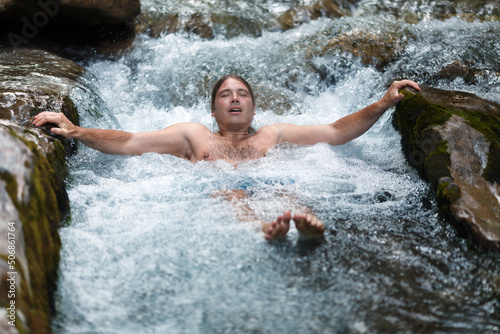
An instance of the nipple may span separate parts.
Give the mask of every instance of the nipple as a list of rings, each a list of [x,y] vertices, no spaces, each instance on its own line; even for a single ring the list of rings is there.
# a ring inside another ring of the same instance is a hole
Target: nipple
[[[207,160],[210,156],[210,154],[208,153],[204,153],[203,158],[205,160]]]

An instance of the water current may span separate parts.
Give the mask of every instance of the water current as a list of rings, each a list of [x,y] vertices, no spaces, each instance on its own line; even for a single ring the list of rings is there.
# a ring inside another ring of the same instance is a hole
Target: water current
[[[343,146],[274,147],[265,158],[233,166],[223,161],[191,163],[168,155],[109,156],[82,146],[69,162],[71,168],[68,186],[72,210],[72,222],[60,230],[63,243],[56,303],[57,315],[52,324],[56,333],[492,333],[500,331],[500,277],[499,256],[482,251],[458,234],[439,214],[429,185],[421,180],[401,154],[400,136],[391,126],[391,109],[363,136]],[[84,63],[89,73],[88,80],[101,92],[97,99],[75,91],[84,126],[122,129],[131,132],[157,130],[177,122],[200,122],[213,129],[208,105],[211,87],[217,78],[230,72],[242,75],[253,85],[257,100],[256,127],[279,122],[302,125],[330,123],[379,99],[393,79],[406,77],[434,87],[471,92],[500,103],[500,79],[493,72],[500,72],[500,22],[465,21],[456,17],[441,21],[431,17],[434,2],[406,1],[405,8],[421,18],[419,23],[407,23],[393,12],[402,1],[384,1],[382,10],[375,1],[362,1],[350,7],[353,16],[334,19],[318,19],[285,31],[263,25],[262,32],[228,37],[229,26],[216,30],[215,38],[207,40],[185,32],[162,34],[154,39],[146,34],[137,36],[132,50],[112,60],[98,57]],[[235,205],[217,195],[218,191],[244,187],[250,195],[245,204],[262,220],[271,221],[285,210],[298,204],[309,207],[328,227],[324,240],[318,243],[301,242],[294,226],[286,239],[269,243],[263,239],[259,222],[240,219]],[[370,31],[377,36],[395,32],[409,36],[403,53],[381,71],[350,54],[341,52],[314,53],[332,37],[351,31]],[[485,72],[476,82],[436,78],[438,70],[458,59],[468,59]],[[265,1],[257,7],[256,2],[233,2],[249,22],[286,9],[292,1]],[[143,10],[169,11],[177,2],[143,1]],[[180,2],[187,6],[213,9],[215,1]],[[84,110],[97,109],[107,117],[96,118]]]

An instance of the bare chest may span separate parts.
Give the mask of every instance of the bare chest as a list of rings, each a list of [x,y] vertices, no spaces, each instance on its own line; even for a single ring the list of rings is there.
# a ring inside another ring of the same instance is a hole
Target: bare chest
[[[274,144],[265,140],[262,136],[255,135],[244,140],[236,142],[227,139],[214,136],[204,143],[203,148],[199,153],[201,156],[199,160],[213,161],[223,159],[230,162],[238,162],[256,159],[264,157],[266,153]]]

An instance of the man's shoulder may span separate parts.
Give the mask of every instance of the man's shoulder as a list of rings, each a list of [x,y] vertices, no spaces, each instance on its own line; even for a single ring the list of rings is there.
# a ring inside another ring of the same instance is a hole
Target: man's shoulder
[[[275,124],[271,124],[260,127],[257,131],[258,132],[273,132],[279,130],[280,126],[281,123],[277,123]]]
[[[192,131],[211,132],[206,126],[201,123],[191,122],[180,122],[182,123],[177,123],[169,126],[164,129],[169,129],[174,130],[192,132]]]
[[[294,126],[294,125],[289,124],[285,123],[274,123],[276,124],[272,124],[261,127],[257,132],[268,133],[280,134],[283,130],[284,129]]]

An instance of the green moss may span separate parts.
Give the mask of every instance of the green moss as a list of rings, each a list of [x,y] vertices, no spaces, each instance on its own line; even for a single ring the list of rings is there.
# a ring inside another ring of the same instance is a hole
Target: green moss
[[[439,125],[443,125],[448,121],[451,116],[451,114],[447,108],[434,104],[430,103],[420,95],[403,90],[402,93],[406,96],[396,108],[395,120],[398,124],[394,124],[399,128],[403,127],[406,130],[405,133],[412,133],[415,140],[421,141],[421,134],[423,130],[431,126]]]
[[[79,114],[77,109],[73,102],[70,98],[66,96],[63,99],[62,111],[71,122],[79,127],[80,122],[79,121]],[[62,144],[65,149],[66,155],[69,156],[76,153],[77,147],[75,140],[71,139],[67,139],[62,136],[57,136],[57,138]]]
[[[72,100],[67,96],[63,97],[63,102],[62,111],[73,124],[77,125],[81,124],[79,122],[79,114],[77,109]]]
[[[490,146],[488,156],[488,162],[486,167],[483,173],[483,177],[491,183],[495,183],[500,184],[500,145],[499,141],[490,142]]]
[[[61,242],[58,232],[58,228],[61,220],[57,196],[55,192],[54,172],[47,160],[39,152],[35,156],[30,188],[31,200],[27,205],[21,205],[18,209],[21,214],[20,218],[23,223],[23,230],[27,247],[26,254],[28,260],[33,297],[30,304],[32,310],[34,311],[30,320],[30,328],[50,328],[49,317],[55,311],[53,296],[56,286],[58,262],[59,264]],[[37,316],[36,313],[42,313],[44,317]],[[42,321],[46,326],[40,327]]]
[[[435,190],[436,189],[438,180],[444,177],[451,177],[451,174],[449,168],[451,164],[451,159],[450,155],[447,150],[448,146],[446,141],[443,141],[438,144],[437,148],[426,156],[424,165],[427,175],[427,179],[430,180]]]
[[[2,168],[1,170],[0,168],[0,179],[2,179],[6,184],[6,188],[5,188],[10,198],[16,198],[17,200],[17,189],[18,187],[16,178],[12,175]]]
[[[454,203],[461,197],[461,193],[460,188],[457,184],[450,182],[441,182],[437,188],[437,198],[440,207],[443,212],[446,216],[450,216],[451,214],[450,206]]]

